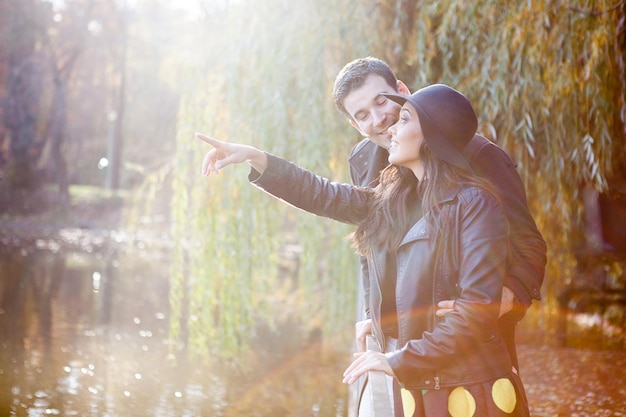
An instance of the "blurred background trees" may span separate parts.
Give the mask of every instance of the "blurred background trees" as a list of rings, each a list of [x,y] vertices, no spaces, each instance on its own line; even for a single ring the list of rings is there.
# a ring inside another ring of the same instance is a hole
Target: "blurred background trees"
[[[523,324],[544,334],[554,330],[559,294],[570,287],[624,289],[624,200],[626,113],[626,1],[517,2],[508,5],[496,0],[423,2],[417,1],[198,0],[172,4],[155,0],[1,0],[0,5],[0,206],[3,212],[33,212],[48,204],[71,205],[72,186],[87,185],[133,192],[137,219],[154,213],[157,193],[171,208],[162,224],[170,230],[174,245],[171,286],[172,334],[183,348],[202,355],[209,351],[228,356],[247,351],[252,343],[268,343],[288,331],[301,342],[351,343],[357,286],[356,259],[345,239],[351,228],[307,215],[264,196],[246,182],[247,167],[234,167],[210,181],[198,174],[207,147],[193,137],[195,131],[260,147],[337,181],[348,181],[347,152],[360,137],[333,107],[330,95],[335,75],[346,62],[369,54],[387,60],[413,91],[436,81],[454,85],[471,99],[479,113],[481,133],[500,144],[513,156],[525,182],[532,210],[549,246],[549,261],[544,288],[544,301],[533,308]],[[40,197],[52,185],[54,199]]]
[[[124,2],[109,0],[70,0],[66,1],[18,0],[3,0],[2,51],[0,58],[2,70],[2,123],[0,127],[1,160],[3,196],[3,208],[30,211],[37,209],[38,189],[48,184],[57,185],[61,202],[67,198],[69,184],[104,185],[108,176],[108,187],[127,189],[142,182],[146,172],[164,164],[163,160],[171,155],[174,148],[173,138],[178,108],[174,74],[168,79],[164,77],[169,60],[180,59],[179,55],[173,53],[184,40],[178,37],[181,32],[171,25],[184,23],[183,14],[167,16],[164,8],[141,13]],[[21,195],[24,190],[30,193],[16,200],[7,197]],[[140,141],[128,139],[133,135],[144,138]],[[160,30],[153,32],[155,23]]]

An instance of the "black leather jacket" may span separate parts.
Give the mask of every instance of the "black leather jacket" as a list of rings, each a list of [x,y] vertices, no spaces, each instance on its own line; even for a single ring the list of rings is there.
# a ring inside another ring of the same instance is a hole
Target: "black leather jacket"
[[[349,164],[351,180],[354,185],[374,188],[377,184],[378,186],[380,171],[389,165],[388,158],[388,153],[384,148],[380,147],[369,139],[364,139],[353,147],[348,160]],[[360,278],[362,286],[363,296],[360,300],[360,312],[367,318],[371,318],[369,304],[369,273],[367,265],[367,259],[364,257],[360,257]]]
[[[450,191],[440,205],[450,207],[454,214],[446,240],[449,247],[456,246],[458,250],[446,250],[443,256],[435,256],[433,239],[423,217],[409,230],[396,254],[397,275],[396,298],[398,320],[399,350],[389,354],[389,361],[399,381],[408,389],[425,389],[473,383],[509,375],[511,364],[504,342],[498,333],[496,324],[505,270],[508,227],[504,212],[496,199],[484,191],[471,187],[460,187]],[[268,154],[268,167],[261,177],[253,169],[249,178],[256,186],[294,206],[315,214],[355,225],[366,216],[371,191],[346,184],[336,183],[315,175],[283,159]],[[375,251],[368,263],[371,284],[369,298],[374,333],[380,344],[384,338],[380,325],[381,282],[383,278],[387,256],[386,251]],[[455,298],[455,310],[440,320],[435,319],[436,301]],[[443,260],[436,265],[434,259]]]
[[[464,154],[476,174],[489,180],[499,192],[499,197],[504,207],[510,227],[510,245],[507,263],[507,274],[505,278],[505,286],[512,290],[518,301],[528,308],[533,300],[541,300],[540,290],[544,277],[546,261],[546,244],[528,208],[525,187],[511,157],[501,148],[481,135],[476,134],[464,150]],[[377,185],[379,172],[388,165],[388,152],[368,139],[364,139],[353,147],[349,158],[350,172],[353,183],[357,185],[373,187]],[[367,265],[362,261],[361,273],[366,291],[369,280]],[[365,311],[370,311],[365,299]]]

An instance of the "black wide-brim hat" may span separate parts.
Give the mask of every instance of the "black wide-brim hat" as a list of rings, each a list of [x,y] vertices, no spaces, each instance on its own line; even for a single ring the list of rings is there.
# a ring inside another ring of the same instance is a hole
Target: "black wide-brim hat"
[[[469,100],[460,92],[444,84],[434,84],[419,90],[409,96],[397,94],[380,93],[384,96],[401,105],[407,102],[414,107],[418,115],[425,142],[433,154],[439,158],[458,167],[468,170],[473,171],[463,154],[463,150],[477,131],[477,117]]]

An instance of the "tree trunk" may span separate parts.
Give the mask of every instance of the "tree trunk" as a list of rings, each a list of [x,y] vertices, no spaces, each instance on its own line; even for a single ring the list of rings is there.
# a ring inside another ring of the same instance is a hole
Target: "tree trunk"
[[[49,127],[49,139],[51,154],[51,158],[50,162],[52,171],[57,184],[61,202],[64,206],[69,203],[69,185],[67,175],[67,166],[62,149],[66,127],[67,95],[67,79],[56,72],[54,82],[54,97]]]
[[[8,8],[10,15],[8,21],[10,25],[6,44],[7,52],[7,78],[3,117],[9,144],[9,149],[7,173],[7,184],[10,191],[36,189],[38,185],[36,173],[36,163],[30,156],[36,141],[37,117],[41,94],[41,75],[38,69],[35,49],[39,32],[33,29],[32,16],[28,13],[31,8],[37,8],[33,1],[12,1]]]

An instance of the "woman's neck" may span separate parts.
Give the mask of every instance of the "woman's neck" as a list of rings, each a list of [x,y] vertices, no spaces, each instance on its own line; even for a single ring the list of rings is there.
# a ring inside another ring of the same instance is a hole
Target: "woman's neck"
[[[420,160],[415,162],[415,163],[410,166],[406,166],[413,172],[416,177],[420,182],[424,179],[425,175],[425,171],[423,165]]]

